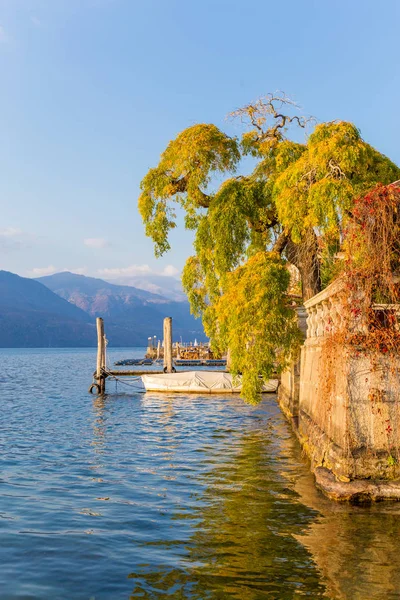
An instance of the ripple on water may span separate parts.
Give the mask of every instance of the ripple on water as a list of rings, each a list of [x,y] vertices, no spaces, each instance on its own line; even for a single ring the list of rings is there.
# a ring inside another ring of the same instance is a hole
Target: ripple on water
[[[134,393],[95,399],[86,393],[95,361],[95,350],[0,350],[2,362],[0,432],[0,496],[1,560],[0,581],[1,598],[57,599],[178,598],[212,599],[231,598],[255,600],[259,598],[398,598],[400,594],[400,567],[397,549],[399,507],[390,505],[364,509],[333,505],[317,493],[307,467],[274,398],[269,396],[257,407],[247,406],[237,396],[168,396]],[[109,356],[115,361],[128,355],[139,357],[144,350],[109,350]]]

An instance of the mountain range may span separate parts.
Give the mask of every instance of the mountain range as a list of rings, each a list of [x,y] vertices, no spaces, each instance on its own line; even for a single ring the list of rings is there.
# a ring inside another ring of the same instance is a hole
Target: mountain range
[[[162,325],[164,316],[172,316],[174,341],[181,338],[185,341],[206,339],[200,321],[192,318],[187,301],[174,301],[161,295],[126,285],[117,285],[95,278],[64,272],[40,278],[36,280],[21,277],[6,271],[0,271],[0,347],[88,347],[96,345],[95,317],[102,316],[105,322],[105,330],[110,346],[147,346],[148,336],[162,338]]]

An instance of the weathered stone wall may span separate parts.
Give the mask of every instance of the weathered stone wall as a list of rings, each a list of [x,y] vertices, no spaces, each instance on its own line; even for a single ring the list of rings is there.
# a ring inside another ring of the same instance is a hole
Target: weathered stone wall
[[[371,363],[370,357],[342,348],[336,349],[336,356],[332,356],[333,351],[317,340],[307,340],[302,348],[301,363],[298,432],[300,438],[315,466],[320,465],[327,467],[337,476],[350,479],[371,478],[387,479],[400,475],[397,458],[399,451],[399,402],[398,393],[400,381],[397,373],[392,373],[393,365],[389,359],[382,358],[379,365]],[[330,352],[329,360],[332,370],[328,384],[324,352]]]
[[[306,339],[302,348],[300,360],[294,361],[290,369],[283,374],[279,394],[279,402],[284,412],[291,420],[294,428],[310,460],[313,471],[325,480],[325,484],[320,482],[321,487],[329,487],[329,495],[334,496],[335,481],[343,487],[343,483],[358,481],[356,494],[360,495],[360,480],[377,480],[378,498],[386,495],[379,489],[379,483],[399,477],[400,425],[400,361],[384,355],[371,357],[367,352],[330,343],[332,333],[340,323],[341,311],[336,297],[338,285],[334,284],[304,304],[308,314]],[[352,497],[352,492],[338,493],[338,499],[344,496]],[[369,482],[368,497],[374,497]],[[389,496],[396,494],[391,486]],[[400,499],[400,485],[398,491]]]

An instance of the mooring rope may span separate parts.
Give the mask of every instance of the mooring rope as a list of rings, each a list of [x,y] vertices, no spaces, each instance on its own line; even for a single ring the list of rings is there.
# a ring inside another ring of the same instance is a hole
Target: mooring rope
[[[144,392],[143,388],[136,385],[135,384],[124,381],[120,378],[114,375],[109,374],[109,373],[106,368],[105,370],[104,370],[110,380],[115,380],[117,384],[118,382],[129,387],[131,387],[142,392]],[[132,377],[133,381],[137,381],[141,380],[141,376],[135,376],[137,377]]]
[[[119,377],[111,373],[111,366],[109,363],[107,366],[107,361],[110,357],[107,357],[107,350],[108,340],[104,334],[104,358],[105,366],[102,370],[104,374],[107,379],[116,381],[116,391],[118,382],[125,386],[130,387],[142,393],[146,391],[143,387],[130,382],[124,381]],[[100,391],[100,387],[94,373],[93,382],[89,388],[89,392],[93,394],[93,389],[94,387],[99,395]],[[139,376],[132,376],[131,378],[134,382],[138,382],[142,378]]]

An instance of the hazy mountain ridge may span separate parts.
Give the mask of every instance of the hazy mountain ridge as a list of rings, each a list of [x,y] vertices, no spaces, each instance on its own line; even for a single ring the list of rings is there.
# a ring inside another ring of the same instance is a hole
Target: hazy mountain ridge
[[[88,314],[53,293],[43,285],[33,280],[21,277],[6,271],[0,271],[0,347],[45,347],[58,345],[69,347],[77,345],[84,346],[93,345],[93,338],[95,334],[95,324]]]
[[[111,346],[145,346],[149,336],[162,337],[162,324],[164,316],[172,316],[174,320],[174,339],[205,339],[201,323],[190,316],[188,302],[174,302],[155,294],[128,286],[119,286],[97,279],[69,273],[61,273],[35,280],[26,278],[4,271],[0,271],[0,347],[87,347],[96,345],[95,316],[105,317],[105,330]]]
[[[105,318],[106,331],[112,345],[121,345],[116,341],[123,331],[133,339],[138,339],[137,344],[146,345],[149,336],[162,337],[162,324],[164,316],[173,316],[173,323],[174,339],[192,340],[196,337],[200,340],[205,338],[201,322],[195,319],[190,313],[189,305],[187,301],[180,302],[172,301],[160,295],[130,286],[118,285],[96,278],[64,272],[37,279],[58,295],[79,307],[93,317],[101,316]],[[117,327],[118,335],[112,332],[112,327]]]
[[[129,286],[116,285],[97,278],[89,277],[68,272],[64,272],[36,279],[56,294],[93,316],[114,316],[119,312],[124,312],[128,307],[141,306],[145,304],[165,304],[169,302],[166,298],[141,289]]]
[[[0,305],[3,309],[7,307],[14,310],[29,310],[42,312],[44,308],[50,314],[66,316],[78,320],[85,321],[89,321],[88,315],[79,308],[53,294],[49,289],[33,279],[24,278],[7,271],[0,271]]]

